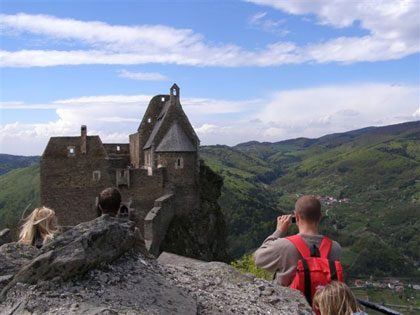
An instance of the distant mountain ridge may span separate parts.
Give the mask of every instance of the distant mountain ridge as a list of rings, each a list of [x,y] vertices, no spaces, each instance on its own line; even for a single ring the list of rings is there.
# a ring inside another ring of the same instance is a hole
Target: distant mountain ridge
[[[323,198],[324,215],[321,232],[339,241],[343,247],[343,263],[347,274],[352,276],[375,275],[379,276],[400,275],[420,276],[420,236],[418,232],[420,228],[420,121],[381,127],[369,127],[356,130],[328,135],[316,139],[298,138],[271,143],[254,141],[242,143],[232,147],[220,145],[201,147],[201,156],[210,167],[224,178],[224,187],[220,203],[229,223],[229,237],[231,254],[236,258],[251,252],[275,229],[275,220],[278,215],[292,212],[297,197],[304,194],[318,195]],[[29,167],[16,169],[0,177],[0,202],[0,225],[11,224],[16,221],[26,205],[39,203],[39,166],[35,164]],[[38,191],[30,187],[38,184]],[[350,202],[340,203],[344,198]],[[291,232],[297,231],[294,226]]]
[[[298,195],[311,194],[335,200],[350,199],[350,203],[323,204],[323,208],[328,215],[324,217],[321,232],[339,240],[344,247],[343,258],[346,269],[354,275],[366,273],[380,275],[402,274],[410,272],[419,274],[420,249],[420,237],[416,231],[420,230],[420,168],[420,121],[381,127],[372,127],[324,136],[316,139],[300,138],[270,143],[253,141],[240,144],[233,147],[219,146],[204,146],[200,152],[207,164],[225,178],[224,191],[220,201],[230,223],[231,252],[237,257],[258,247],[264,238],[274,231],[276,217],[282,213],[291,213]]]
[[[26,167],[32,164],[37,163],[39,162],[40,156],[20,156],[5,154],[0,154],[0,175],[2,175],[14,169]]]

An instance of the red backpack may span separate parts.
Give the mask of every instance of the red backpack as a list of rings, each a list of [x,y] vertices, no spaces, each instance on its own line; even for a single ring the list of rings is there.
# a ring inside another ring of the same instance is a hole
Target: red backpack
[[[302,259],[298,260],[296,275],[290,286],[291,288],[299,290],[304,294],[309,304],[312,305],[312,299],[316,291],[328,284],[333,280],[335,280],[343,282],[344,280],[342,267],[339,261],[327,260],[332,246],[332,240],[326,237],[324,237],[320,245],[319,249],[315,246],[311,257],[311,252],[310,250],[302,238],[298,235],[293,235],[286,238],[293,243],[302,257]]]

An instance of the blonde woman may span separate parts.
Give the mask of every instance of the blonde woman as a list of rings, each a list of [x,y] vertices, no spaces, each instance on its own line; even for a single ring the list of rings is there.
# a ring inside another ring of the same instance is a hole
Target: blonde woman
[[[346,284],[342,282],[332,281],[331,283],[315,293],[313,300],[313,307],[320,312],[321,315],[358,315],[367,314],[361,311],[357,300],[349,288]]]
[[[54,210],[50,209],[46,207],[41,207],[35,209],[25,220],[25,222],[22,227],[20,234],[19,242],[27,245],[31,245],[35,246],[39,248],[43,246],[47,241],[53,238],[54,234],[58,231],[57,226],[57,219]]]

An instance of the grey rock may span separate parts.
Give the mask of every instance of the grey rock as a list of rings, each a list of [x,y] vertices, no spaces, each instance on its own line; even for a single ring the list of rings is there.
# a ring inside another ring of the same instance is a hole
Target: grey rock
[[[0,231],[0,246],[4,244],[12,242],[11,234],[10,229],[7,229],[7,228]]]
[[[0,246],[0,274],[1,278],[0,283],[0,291],[11,281],[15,273],[23,266],[28,263],[40,253],[40,252],[36,247],[32,246],[28,246],[23,244],[17,243],[8,243]]]
[[[64,233],[38,251],[19,247],[26,256],[26,262],[13,279],[14,285],[9,287],[0,303],[0,314],[74,314],[109,315],[120,314],[125,315],[142,314],[196,314],[200,315],[215,314],[244,314],[248,315],[271,314],[305,315],[313,314],[304,297],[297,291],[286,288],[274,286],[270,282],[243,274],[231,266],[220,262],[206,262],[163,252],[158,261],[133,250],[134,238],[132,231],[132,224],[128,221],[123,221],[105,216],[80,225]],[[9,253],[7,257],[11,257],[12,244],[0,249],[0,253]],[[10,280],[11,274],[2,275],[6,282]],[[18,260],[23,258],[16,253]]]
[[[101,264],[115,260],[135,244],[134,226],[133,222],[107,216],[102,216],[94,220],[80,224],[69,230],[57,236],[53,241],[42,247],[41,254],[19,270],[13,281],[27,283],[35,283],[40,279],[45,280],[52,279],[58,276],[65,279],[77,274],[81,274]]]
[[[169,253],[164,252],[157,260],[164,264],[164,269],[167,274],[167,278],[173,285],[184,289],[191,294],[197,299],[197,314],[265,314],[302,315],[313,314],[312,310],[301,293],[297,291],[284,287],[275,286],[271,282],[249,276],[240,272],[231,266],[220,262],[206,262],[194,260]],[[216,284],[213,286],[210,285],[203,289],[203,282]],[[259,297],[260,292],[264,291],[266,295]],[[195,281],[192,279],[200,279],[200,281]]]

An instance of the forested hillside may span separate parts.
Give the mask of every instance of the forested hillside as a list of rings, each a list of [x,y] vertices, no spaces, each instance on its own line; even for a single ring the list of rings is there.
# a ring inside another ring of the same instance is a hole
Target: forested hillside
[[[40,187],[39,166],[38,162],[28,167],[15,169],[5,174],[0,176],[0,229],[5,227],[14,228],[21,218],[25,209],[29,212],[39,205],[40,201]]]
[[[369,128],[312,139],[301,138],[273,143],[247,142],[234,147],[222,146],[202,146],[201,156],[209,166],[224,178],[224,186],[220,203],[229,223],[229,238],[231,254],[235,259],[256,249],[266,237],[274,231],[276,217],[284,213],[292,213],[296,198],[305,194],[313,194],[322,199],[324,217],[322,221],[321,232],[339,241],[344,248],[343,262],[347,275],[354,276],[374,275],[379,276],[419,276],[420,242],[420,121],[377,128]],[[20,219],[23,211],[30,204],[31,209],[39,204],[39,166],[37,164],[24,168],[20,168],[0,176],[0,226],[13,225]]]
[[[273,143],[248,142],[233,147],[219,146],[207,146],[202,148],[201,155],[212,168],[224,177],[225,181],[221,203],[230,224],[230,238],[232,254],[236,257],[254,250],[275,228],[275,219],[279,214],[292,212],[296,199],[303,194],[312,194],[323,198],[324,217],[321,232],[340,241],[344,248],[343,262],[350,275],[396,275],[419,274],[420,248],[420,167],[420,121],[378,128],[370,128],[326,136],[318,139],[307,139],[303,138]]]
[[[18,156],[6,154],[0,154],[0,175],[2,175],[14,169],[19,168],[23,168],[35,163],[35,164],[39,162],[39,156]]]

